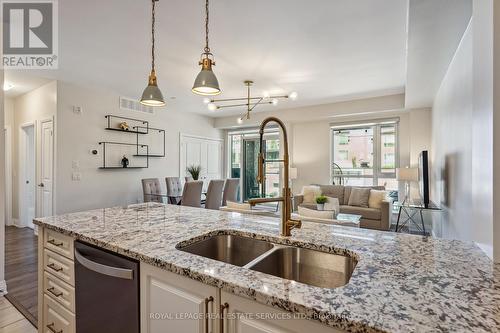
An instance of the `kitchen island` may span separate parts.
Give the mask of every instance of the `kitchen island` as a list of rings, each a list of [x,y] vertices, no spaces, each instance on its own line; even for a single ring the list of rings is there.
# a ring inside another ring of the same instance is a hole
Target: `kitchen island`
[[[144,333],[148,315],[143,306],[148,302],[142,273],[149,272],[171,274],[218,292],[221,299],[216,299],[211,307],[217,310],[225,304],[224,298],[242,298],[241,304],[252,301],[260,313],[262,309],[300,315],[299,321],[309,322],[322,331],[377,332],[500,332],[500,266],[495,264],[473,243],[313,223],[304,223],[301,229],[292,230],[292,237],[279,237],[279,221],[272,218],[170,205],[144,204],[123,208],[117,207],[35,219],[43,234],[49,232],[60,234],[72,240],[79,240],[98,247],[139,261],[141,265],[141,323]],[[182,251],[178,247],[221,234],[227,234],[255,238],[273,243],[300,247],[352,257],[357,263],[346,286],[335,288],[321,288],[285,279]],[[245,318],[245,325],[262,328],[261,332],[270,332],[278,321],[250,318]],[[300,332],[303,324],[277,326],[276,331]],[[224,332],[230,332],[237,326],[236,319],[229,319]],[[219,329],[221,324],[218,318],[210,327]],[[39,264],[39,276],[43,281],[43,264]],[[71,255],[72,244],[65,250]]]

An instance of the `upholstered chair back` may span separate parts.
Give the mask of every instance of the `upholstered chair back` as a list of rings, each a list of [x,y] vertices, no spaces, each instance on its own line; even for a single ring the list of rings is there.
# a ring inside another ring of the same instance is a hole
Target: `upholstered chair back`
[[[203,183],[203,181],[191,181],[185,183],[182,194],[181,205],[201,208],[201,198]]]
[[[226,179],[223,192],[222,202],[222,206],[226,206],[227,205],[227,201],[237,202],[237,198],[240,179],[238,178],[228,178],[230,179]]]
[[[205,208],[208,209],[218,210],[220,208],[222,200],[222,193],[224,185],[224,180],[211,180],[208,186],[206,197]]]
[[[150,178],[148,179],[142,179],[142,183],[144,202],[162,202],[161,189],[161,187],[160,182],[158,178]],[[158,195],[153,195],[156,194]]]

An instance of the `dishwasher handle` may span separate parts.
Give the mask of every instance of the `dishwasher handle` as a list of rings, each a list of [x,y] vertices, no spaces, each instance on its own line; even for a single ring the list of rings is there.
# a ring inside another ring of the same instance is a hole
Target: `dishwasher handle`
[[[101,274],[117,278],[132,280],[134,279],[134,273],[132,269],[126,269],[105,265],[92,261],[84,257],[79,251],[75,249],[75,257],[78,262],[82,265],[88,269]]]

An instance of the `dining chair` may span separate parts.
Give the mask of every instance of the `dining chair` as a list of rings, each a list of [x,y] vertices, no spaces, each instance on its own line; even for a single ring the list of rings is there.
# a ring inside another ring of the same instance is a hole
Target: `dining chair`
[[[158,178],[149,178],[147,179],[142,179],[142,183],[144,202],[163,202],[161,194],[161,187],[160,182]]]
[[[207,191],[206,195],[205,206],[206,209],[219,210],[222,200],[222,193],[224,185],[224,180],[210,180]]]
[[[203,181],[191,181],[185,183],[182,194],[181,205],[201,208],[201,197],[202,193]]]
[[[182,186],[181,182],[180,177],[166,177],[166,185],[167,189],[168,203],[173,204],[178,204],[178,202],[182,195]]]
[[[184,177],[186,183],[187,182],[194,181],[193,177],[189,176],[185,176],[187,177]]]
[[[227,205],[227,201],[237,202],[238,189],[239,187],[240,179],[238,178],[228,178],[230,179],[226,179],[224,186],[222,201],[222,205],[225,206]]]

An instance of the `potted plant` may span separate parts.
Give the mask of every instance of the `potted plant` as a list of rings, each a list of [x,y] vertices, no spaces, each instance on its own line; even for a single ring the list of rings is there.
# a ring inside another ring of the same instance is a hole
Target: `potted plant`
[[[200,165],[192,165],[188,167],[187,166],[186,170],[191,176],[193,179],[194,180],[198,180],[201,170],[202,169]]]
[[[327,197],[323,195],[316,197],[317,210],[322,211],[324,210],[324,205],[327,201]]]

